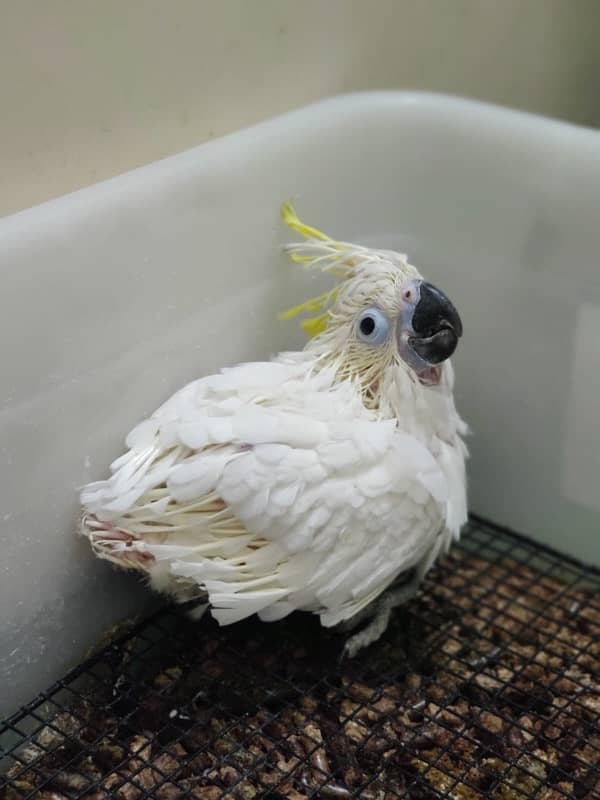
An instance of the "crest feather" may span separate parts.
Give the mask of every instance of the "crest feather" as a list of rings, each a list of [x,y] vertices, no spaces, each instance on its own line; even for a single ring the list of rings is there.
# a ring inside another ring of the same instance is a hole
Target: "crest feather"
[[[289,228],[304,237],[305,241],[287,244],[283,248],[293,262],[299,263],[310,269],[316,269],[333,274],[340,282],[355,276],[358,269],[383,264],[406,272],[411,270],[416,274],[416,270],[408,264],[406,255],[387,250],[378,250],[342,241],[336,241],[318,229],[301,221],[291,203],[287,202],[281,208],[282,220]],[[310,299],[280,314],[279,318],[285,320],[291,319],[303,313],[318,314],[302,321],[301,326],[311,338],[326,330],[330,317],[330,307],[338,295],[339,285],[325,293]]]
[[[349,255],[349,251],[354,249],[363,250],[347,243],[336,241],[318,229],[302,222],[297,215],[292,203],[284,203],[281,209],[282,220],[289,228],[303,236],[306,241],[285,245],[284,250],[293,262],[302,264],[309,268],[331,273],[340,279],[351,274],[356,263]],[[303,313],[321,312],[302,321],[301,326],[310,338],[322,333],[327,327],[329,316],[329,307],[337,296],[339,290],[335,287],[329,291],[308,300],[278,315],[280,320],[289,320]]]

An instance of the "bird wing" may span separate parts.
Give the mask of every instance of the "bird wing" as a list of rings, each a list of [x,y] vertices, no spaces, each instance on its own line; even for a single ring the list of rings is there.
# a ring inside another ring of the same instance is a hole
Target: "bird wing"
[[[200,586],[208,593],[213,615],[224,625],[258,612],[263,619],[277,619],[297,608],[318,612],[324,625],[332,625],[355,614],[383,590],[401,572],[418,564],[432,548],[444,524],[449,482],[431,452],[413,436],[399,432],[394,419],[381,419],[364,408],[351,384],[334,384],[331,374],[308,373],[302,360],[243,365],[188,385],[127,437],[129,451],[112,465],[112,477],[85,488],[81,499],[94,524],[125,532],[134,539],[124,542],[108,538],[109,549],[130,547],[145,554],[142,562],[157,589],[178,582]]]

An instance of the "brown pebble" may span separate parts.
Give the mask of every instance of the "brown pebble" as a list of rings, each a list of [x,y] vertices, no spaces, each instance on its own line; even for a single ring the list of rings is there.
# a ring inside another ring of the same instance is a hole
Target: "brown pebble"
[[[153,795],[158,800],[180,800],[183,796],[182,789],[172,783],[162,783],[155,791]]]
[[[216,786],[207,786],[205,787],[194,787],[191,791],[191,796],[200,800],[220,800],[225,795],[222,789]]]
[[[372,753],[376,753],[380,754],[384,752],[389,749],[390,743],[387,739],[380,737],[370,736],[365,745],[366,750]]]
[[[67,796],[54,791],[43,791],[36,794],[39,800],[68,800]],[[22,796],[21,793],[13,795],[15,799]],[[8,794],[7,797],[11,797]],[[103,795],[104,797],[107,795]]]
[[[508,730],[507,734],[507,738],[510,744],[517,748],[521,748],[525,745],[527,740],[526,735],[519,727],[515,726],[511,726]]]
[[[62,771],[54,777],[53,782],[58,789],[67,791],[68,792],[82,792],[89,786],[90,781],[80,774]]]
[[[177,770],[180,766],[181,762],[175,758],[169,752],[163,752],[154,759],[153,765],[165,775],[169,775]]]
[[[421,734],[411,739],[410,742],[411,747],[418,751],[421,750],[428,750],[434,748],[435,742],[433,738],[425,734]]]
[[[169,669],[168,669],[156,676],[153,682],[154,686],[159,689],[165,689],[169,687],[182,676],[182,671],[180,667],[174,667]]]
[[[555,725],[549,724],[542,729],[542,732],[545,737],[551,740],[557,740],[563,735],[563,731]]]
[[[142,790],[130,782],[126,782],[117,789],[114,796],[118,798],[118,800],[138,800],[143,794]]]
[[[364,707],[360,704],[349,699],[343,699],[340,705],[341,715],[344,717],[354,717],[357,711],[361,711]]]
[[[482,725],[486,730],[495,734],[500,734],[503,729],[504,723],[502,718],[488,711],[483,711],[480,716],[480,720]]]
[[[331,798],[331,800],[343,800],[346,798],[352,798],[352,793],[344,787],[334,784],[329,783],[320,786],[319,795],[324,798]]]
[[[364,778],[363,774],[360,770],[355,767],[350,767],[344,774],[344,779],[345,783],[351,787],[359,785],[364,782]]]
[[[310,714],[314,714],[317,710],[318,706],[318,701],[314,698],[310,696],[307,695],[303,696],[301,701],[303,710]]]
[[[495,678],[490,675],[482,674],[478,674],[475,678],[475,682],[484,689],[491,690],[497,690],[502,688],[502,682]]]
[[[253,798],[257,797],[257,792],[254,786],[248,781],[244,781],[237,786],[235,791],[237,796],[243,800],[253,800]]]
[[[307,796],[305,793],[301,793],[296,790],[292,785],[288,783],[284,783],[279,787],[278,793],[287,800],[306,800]]]
[[[236,769],[231,766],[225,766],[219,770],[219,775],[222,781],[226,786],[230,787],[236,785],[240,780],[240,773]]]
[[[355,742],[363,742],[369,732],[366,727],[360,723],[353,721],[349,721],[344,726],[344,730],[349,739]]]
[[[148,760],[151,750],[151,741],[147,736],[139,735],[132,738],[129,744],[129,749],[131,753],[138,754],[143,760]]]
[[[325,751],[323,748],[317,748],[311,755],[311,761],[315,767],[319,770],[323,777],[328,776],[331,772]]]
[[[396,710],[396,703],[391,697],[387,696],[383,696],[372,706],[378,715],[388,715]]]
[[[427,693],[429,698],[437,703],[443,702],[447,694],[447,690],[443,687],[438,685],[434,685],[429,688]]]
[[[282,773],[286,773],[291,772],[297,767],[300,762],[299,758],[292,756],[286,760],[282,757],[278,758],[275,762],[276,766]]]
[[[353,699],[363,703],[369,703],[370,701],[375,699],[376,693],[374,689],[367,685],[358,682],[356,683],[351,683],[346,686],[346,690],[349,696]]]
[[[199,753],[189,761],[189,767],[193,773],[203,773],[211,767],[215,765],[216,761],[216,757],[208,752],[204,751]]]
[[[316,743],[322,742],[323,740],[322,734],[320,729],[315,723],[310,723],[304,726],[304,731],[305,735],[311,739],[313,744]]]

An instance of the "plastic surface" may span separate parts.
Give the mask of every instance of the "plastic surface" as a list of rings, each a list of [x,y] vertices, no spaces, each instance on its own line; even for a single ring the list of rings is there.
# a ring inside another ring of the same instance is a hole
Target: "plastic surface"
[[[277,322],[276,312],[315,293],[314,281],[280,255],[279,245],[290,237],[278,221],[281,201],[292,198],[301,216],[337,237],[403,249],[426,276],[447,292],[461,313],[466,331],[456,356],[458,405],[471,426],[470,505],[479,513],[583,559],[600,561],[600,401],[600,135],[596,132],[475,103],[429,95],[392,93],[347,96],[320,103],[0,221],[0,341],[2,370],[0,416],[0,520],[2,540],[0,658],[1,712],[15,708],[74,664],[110,624],[148,606],[152,596],[132,578],[93,558],[86,543],[76,537],[79,485],[104,475],[130,428],[188,380],[234,362],[265,357],[277,350],[301,345],[302,334],[294,323]]]

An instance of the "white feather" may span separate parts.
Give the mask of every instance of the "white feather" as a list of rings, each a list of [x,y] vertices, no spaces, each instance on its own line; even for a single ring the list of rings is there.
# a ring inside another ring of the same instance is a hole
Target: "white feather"
[[[85,513],[83,529],[99,555],[117,562],[133,550],[140,555],[139,562],[126,562],[147,571],[153,585],[182,599],[205,592],[217,621],[227,625],[257,612],[263,620],[278,620],[297,608],[318,613],[324,625],[333,625],[357,613],[386,588],[398,574],[415,566],[426,569],[466,519],[464,464],[465,450],[459,436],[462,428],[446,382],[434,398],[415,388],[412,380],[396,375],[385,383],[386,393],[377,411],[366,407],[356,382],[336,379],[336,369],[322,368],[317,353],[285,354],[270,362],[242,365],[194,382],[180,390],[149,419],[137,426],[127,438],[128,452],[112,463],[112,477],[86,486],[81,495]]]

